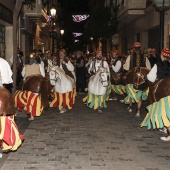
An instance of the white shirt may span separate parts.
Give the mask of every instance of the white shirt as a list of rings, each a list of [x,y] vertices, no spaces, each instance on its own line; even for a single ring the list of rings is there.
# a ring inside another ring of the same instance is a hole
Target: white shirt
[[[121,68],[122,64],[120,60],[118,60],[115,65],[116,66],[112,65],[112,68],[115,73],[117,73]]]
[[[49,72],[50,68],[53,64],[53,61],[50,59],[48,59],[48,65],[47,72]]]
[[[129,55],[126,60],[125,64],[123,66],[124,70],[125,70],[129,71],[130,67],[130,60],[131,56]],[[145,61],[146,67],[146,69],[147,67],[150,71],[151,67],[150,63],[147,57],[146,59],[146,63]]]
[[[44,68],[44,63],[42,59],[40,62],[40,63],[43,68]]]
[[[74,71],[74,67],[72,63],[71,63],[69,60],[67,64],[66,62],[66,66],[69,71],[73,72]],[[60,68],[63,70],[62,64],[60,64]]]
[[[0,59],[0,75],[2,83],[3,84],[9,84],[13,82],[12,78],[12,74],[13,74],[9,64],[5,59],[1,58]]]
[[[48,67],[53,65],[53,61],[50,59],[46,60],[48,61]]]
[[[103,67],[107,68],[109,75],[110,73],[110,72],[108,64],[106,61],[98,60],[91,62],[90,66],[88,70],[89,74],[91,74],[91,69],[94,69],[92,70],[95,74],[95,71],[96,73],[99,68],[100,67],[102,66],[102,61],[103,63]],[[96,66],[95,67],[95,68],[92,67]],[[94,64],[94,62],[95,62],[95,63]]]
[[[75,82],[76,81],[76,77],[73,64],[72,64],[70,60],[66,63],[66,65],[67,69],[73,74],[74,78]],[[63,64],[60,64],[60,68],[64,71],[62,65]]]
[[[151,70],[147,75],[147,79],[153,83],[154,83],[157,77],[157,66],[155,63]]]
[[[89,58],[88,62],[85,64],[85,67],[88,68],[92,62],[93,61],[92,58]]]
[[[40,70],[41,75],[44,77],[45,77],[45,73],[44,66],[43,68],[41,64],[39,64]],[[25,66],[24,66],[22,71],[21,74],[24,78],[25,75]]]

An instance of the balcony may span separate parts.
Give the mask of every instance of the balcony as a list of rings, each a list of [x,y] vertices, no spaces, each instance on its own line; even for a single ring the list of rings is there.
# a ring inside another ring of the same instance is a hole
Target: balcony
[[[121,6],[119,10],[118,17],[120,25],[125,24],[129,23],[142,15],[146,14],[145,13],[144,11],[146,8],[146,0],[126,0],[124,4]],[[125,21],[127,22],[122,22]]]
[[[25,15],[27,15],[30,19],[34,20],[38,19],[37,18],[41,20],[42,18],[43,22],[45,20],[47,16],[47,12],[45,8],[43,8],[42,4],[43,3],[39,0],[37,2],[36,0],[35,8],[31,9],[32,8],[27,8],[27,6],[24,6],[24,11]]]

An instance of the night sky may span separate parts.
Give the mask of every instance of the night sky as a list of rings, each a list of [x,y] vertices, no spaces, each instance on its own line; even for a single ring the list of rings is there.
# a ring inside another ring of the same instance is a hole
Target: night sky
[[[90,13],[88,4],[88,0],[59,0],[60,4],[61,4],[62,12],[62,18],[64,26],[65,33],[64,38],[66,44],[71,51],[80,50],[81,50],[84,48],[83,35],[78,38],[74,38],[72,34],[72,32],[80,32],[84,33],[84,26],[86,22],[87,21],[78,22],[74,22],[72,16],[73,15],[81,15],[88,14]],[[80,41],[76,43],[74,43],[74,41],[75,39],[77,39]]]

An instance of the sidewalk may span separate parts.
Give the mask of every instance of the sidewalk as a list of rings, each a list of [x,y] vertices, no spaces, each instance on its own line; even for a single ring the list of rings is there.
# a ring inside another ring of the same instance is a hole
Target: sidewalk
[[[18,113],[17,116],[16,118],[15,116],[15,123],[17,124],[20,134],[24,134],[24,133],[28,127],[30,123],[30,121],[28,121],[27,116],[24,111],[22,112],[15,111]],[[0,168],[1,168],[7,159],[9,157],[10,153],[4,153],[0,148],[0,153],[2,153],[2,158],[0,158]]]

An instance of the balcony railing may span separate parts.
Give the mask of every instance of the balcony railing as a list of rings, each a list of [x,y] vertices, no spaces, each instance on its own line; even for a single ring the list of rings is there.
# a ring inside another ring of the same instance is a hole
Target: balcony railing
[[[26,7],[28,6],[24,6],[24,11],[25,15],[26,15],[31,18],[39,18],[43,17],[46,18],[47,16],[47,11],[46,10],[42,5],[41,1],[37,1],[36,5],[35,3],[35,8],[32,9],[28,8]]]
[[[146,0],[126,0],[125,2],[120,8],[119,12],[118,17],[121,17],[122,19],[123,15],[128,15],[126,14],[131,15],[137,15],[144,14],[144,10],[146,7]]]
[[[121,25],[127,23],[128,23],[140,16],[145,14],[146,5],[146,1],[148,0],[126,0],[123,5],[119,8],[118,18],[119,22],[119,27],[123,26]],[[125,21],[127,22],[124,22]]]

